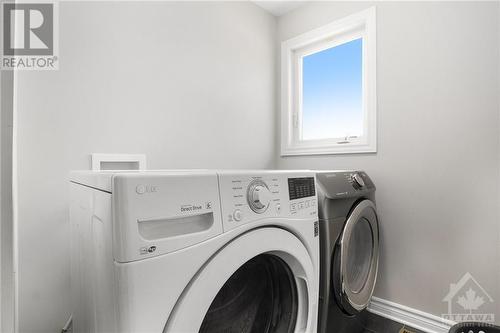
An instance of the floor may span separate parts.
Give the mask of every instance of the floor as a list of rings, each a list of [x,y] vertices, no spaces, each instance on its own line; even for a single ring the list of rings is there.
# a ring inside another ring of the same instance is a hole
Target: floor
[[[425,333],[415,329],[382,317],[368,312],[363,312],[361,320],[363,323],[364,329],[361,333]],[[359,333],[357,332],[351,332],[354,333]]]

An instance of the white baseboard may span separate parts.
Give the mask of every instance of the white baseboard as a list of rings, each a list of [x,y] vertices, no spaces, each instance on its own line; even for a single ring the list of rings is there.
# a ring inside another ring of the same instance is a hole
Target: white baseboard
[[[418,310],[379,298],[373,297],[371,302],[368,307],[368,311],[378,315],[428,333],[448,333],[451,326],[456,323],[437,316]]]

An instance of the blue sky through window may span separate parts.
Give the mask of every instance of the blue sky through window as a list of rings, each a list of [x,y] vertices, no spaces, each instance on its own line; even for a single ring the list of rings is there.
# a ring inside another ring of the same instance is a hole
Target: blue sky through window
[[[339,138],[347,136],[363,136],[362,73],[362,38],[355,40],[303,57],[303,69],[302,140],[311,140],[331,138]]]

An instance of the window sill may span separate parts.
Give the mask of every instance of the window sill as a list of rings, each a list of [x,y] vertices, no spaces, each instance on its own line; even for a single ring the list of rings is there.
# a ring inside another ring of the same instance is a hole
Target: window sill
[[[333,144],[335,145],[315,146],[301,146],[297,145],[295,146],[281,147],[281,157],[292,156],[322,155],[354,154],[372,154],[377,152],[376,145],[374,144],[371,145],[367,144]]]

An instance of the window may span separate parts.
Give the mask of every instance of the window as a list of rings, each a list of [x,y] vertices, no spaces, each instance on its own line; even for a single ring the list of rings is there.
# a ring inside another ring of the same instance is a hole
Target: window
[[[358,153],[376,152],[376,80],[375,7],[345,18],[286,41],[282,43],[282,112],[281,155],[291,155]]]

